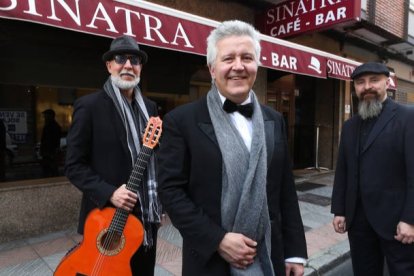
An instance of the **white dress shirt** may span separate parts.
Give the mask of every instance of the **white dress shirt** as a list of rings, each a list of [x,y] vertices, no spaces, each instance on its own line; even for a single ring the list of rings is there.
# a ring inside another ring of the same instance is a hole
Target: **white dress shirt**
[[[253,127],[251,118],[247,118],[239,113],[240,112],[236,111],[229,114],[232,122],[240,134],[246,146],[250,153],[251,146],[252,136]],[[285,258],[285,262],[306,264],[306,259],[299,257],[294,257],[286,259]],[[249,95],[247,99],[243,102],[240,104],[242,105],[246,104],[251,103],[251,96],[249,92]],[[226,99],[219,91],[219,95],[222,103],[223,105]]]
[[[232,122],[238,131],[242,138],[246,146],[250,153],[250,151],[252,138],[252,122],[251,118],[247,118],[239,113],[240,112],[236,111],[229,114]],[[250,93],[249,96],[241,105],[247,104],[251,102]],[[226,99],[220,92],[219,94],[220,98],[222,102],[223,105]]]

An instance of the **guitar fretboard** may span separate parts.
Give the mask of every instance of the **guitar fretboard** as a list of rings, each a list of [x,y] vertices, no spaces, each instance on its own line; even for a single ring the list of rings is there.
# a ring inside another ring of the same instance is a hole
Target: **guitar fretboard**
[[[136,163],[134,165],[133,170],[130,176],[126,186],[127,189],[135,193],[137,193],[140,187],[146,167],[153,151],[154,150],[143,145],[138,155]],[[114,231],[122,234],[129,214],[126,210],[119,208],[117,209],[111,223],[108,231]]]

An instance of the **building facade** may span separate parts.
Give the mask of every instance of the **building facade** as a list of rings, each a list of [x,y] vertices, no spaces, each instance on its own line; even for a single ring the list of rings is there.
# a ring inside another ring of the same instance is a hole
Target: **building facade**
[[[127,0],[51,1],[10,0],[0,3],[0,48],[2,52],[0,75],[0,116],[4,121],[13,140],[19,147],[19,152],[7,169],[9,180],[37,178],[38,145],[43,124],[41,112],[49,108],[54,109],[64,132],[70,128],[73,102],[79,97],[101,88],[108,75],[101,56],[108,48],[112,38],[124,34],[134,36],[149,56],[149,61],[143,68],[141,87],[144,94],[158,103],[161,116],[175,107],[202,97],[208,92],[211,80],[205,61],[205,39],[211,29],[220,21],[237,19],[252,23],[263,33],[263,48],[262,63],[254,89],[262,102],[281,112],[286,122],[293,168],[334,169],[342,122],[353,115],[356,103],[349,78],[351,72],[361,61],[382,61],[394,72],[393,79],[395,84],[389,92],[394,99],[403,103],[414,104],[414,65],[413,44],[414,4],[403,0],[391,1],[380,0],[354,1],[356,9],[348,19],[345,13],[349,1],[299,0],[286,1],[212,0],[163,0],[151,1]],[[307,20],[313,11],[316,24],[325,26],[288,35],[288,30],[295,31],[295,24],[287,22],[289,15],[294,22]],[[283,29],[280,25],[267,35],[258,22],[269,16],[269,10],[274,22],[283,17]],[[305,2],[312,3],[307,9]],[[273,34],[286,35],[280,38]],[[65,145],[62,138],[62,153]]]

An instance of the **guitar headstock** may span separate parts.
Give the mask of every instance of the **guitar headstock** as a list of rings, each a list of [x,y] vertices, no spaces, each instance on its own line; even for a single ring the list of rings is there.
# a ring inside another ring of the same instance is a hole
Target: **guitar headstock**
[[[162,120],[158,117],[150,117],[146,127],[145,132],[143,136],[143,145],[147,147],[152,149],[156,147],[160,138],[162,131]]]

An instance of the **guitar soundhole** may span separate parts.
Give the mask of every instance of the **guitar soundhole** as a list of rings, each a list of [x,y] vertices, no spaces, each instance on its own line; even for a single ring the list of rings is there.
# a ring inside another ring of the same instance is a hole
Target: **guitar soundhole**
[[[97,238],[97,244],[98,250],[102,253],[100,254],[111,256],[118,254],[124,247],[125,243],[125,238],[121,233],[113,231],[109,231],[106,229],[101,232]]]

